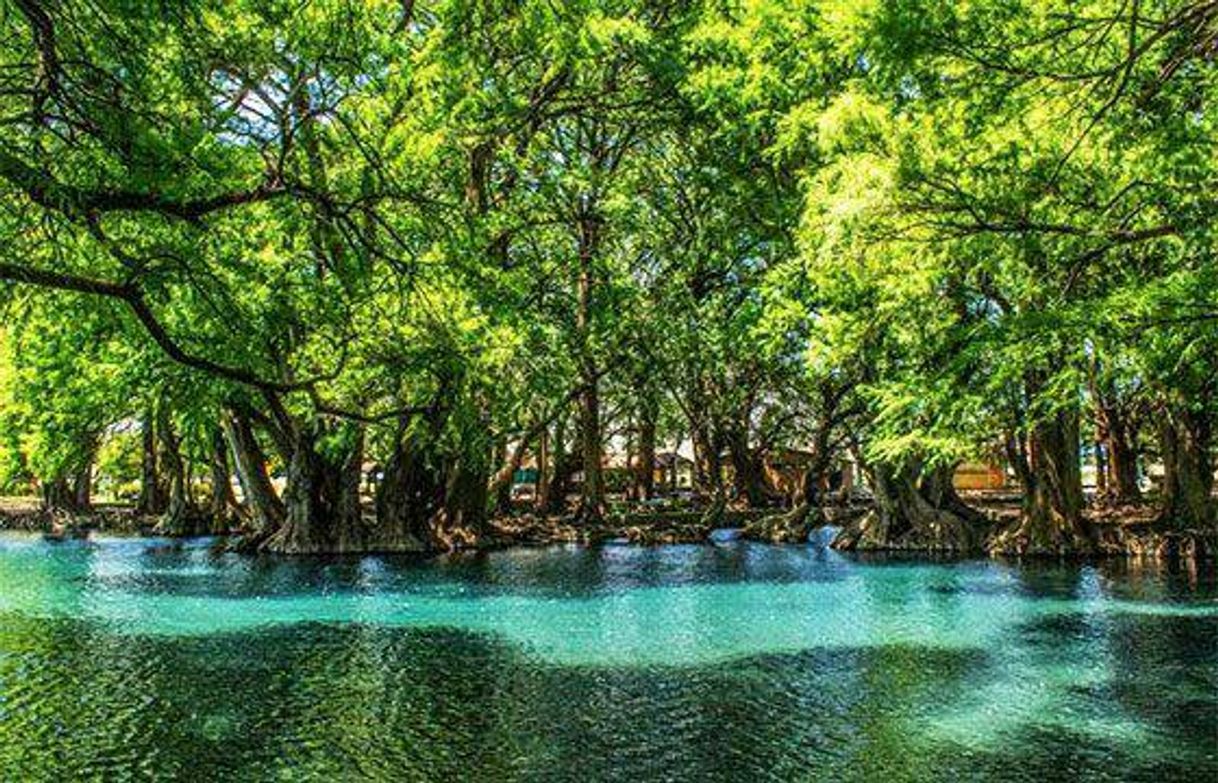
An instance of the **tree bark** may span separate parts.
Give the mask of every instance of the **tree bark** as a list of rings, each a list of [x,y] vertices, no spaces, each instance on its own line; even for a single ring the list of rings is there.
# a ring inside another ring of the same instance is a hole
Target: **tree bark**
[[[433,547],[430,521],[442,503],[445,488],[439,472],[425,456],[417,435],[405,435],[399,439],[384,469],[382,480],[378,486],[376,500],[377,522],[377,546],[384,551],[425,551]]]
[[[728,435],[728,447],[734,474],[734,487],[737,497],[745,500],[749,507],[756,508],[764,506],[766,501],[763,472],[759,457],[748,445],[747,427],[737,425],[731,429]]]
[[[466,454],[446,456],[437,452],[432,441],[420,434],[409,434],[400,439],[386,467],[377,497],[378,526],[372,548],[383,551],[446,551],[475,545],[485,533],[491,484],[488,454]]]
[[[549,500],[550,484],[553,471],[554,447],[550,427],[546,426],[540,436],[537,460],[537,468],[538,472],[533,501],[534,509],[538,511],[544,511]],[[562,419],[558,418],[554,426],[557,437],[561,438]]]
[[[580,407],[581,421],[580,425],[582,481],[581,490],[580,516],[586,521],[597,521],[604,516],[604,497],[599,393],[596,380],[592,380],[590,385],[581,395]]]
[[[76,472],[73,478],[73,506],[76,511],[86,513],[92,510],[92,490],[93,468],[95,448],[91,447],[85,457],[83,463]]]
[[[167,409],[163,407],[158,413],[156,430],[161,447],[161,462],[168,477],[169,485],[167,506],[156,526],[156,532],[163,535],[178,536],[198,535],[207,532],[203,516],[195,507],[190,496],[185,462],[182,456],[180,440],[174,431]]]
[[[1015,456],[1026,463],[1016,468],[1024,484],[1024,499],[1020,518],[1017,523],[994,537],[988,546],[992,552],[1007,554],[1058,554],[1088,552],[1094,548],[1094,534],[1082,514],[1084,503],[1079,456],[1079,419],[1077,410],[1064,409],[1033,425],[1028,437],[1026,449],[1015,452]]]
[[[472,459],[467,456],[452,461],[449,465],[443,506],[435,517],[429,521],[429,530],[434,548],[448,551],[474,546],[484,533],[488,500],[488,478],[485,460]]]
[[[1096,470],[1097,497],[1102,502],[1119,505],[1139,503],[1141,499],[1137,468],[1137,434],[1133,416],[1135,400],[1120,391],[1111,379],[1102,376],[1099,359],[1093,359],[1088,385],[1095,415],[1097,448]]]
[[[692,422],[691,433],[695,455],[696,481],[700,490],[706,494],[717,497],[723,493],[723,473],[718,438],[710,422],[704,421]]]
[[[980,551],[987,525],[984,517],[964,503],[957,495],[951,481],[955,465],[944,465],[924,471],[916,460],[910,460],[896,467],[885,464],[870,465],[866,468],[875,498],[874,510],[842,530],[833,542],[834,547],[840,549],[888,549],[951,552],[958,553]]]
[[[229,411],[222,421],[225,436],[232,454],[235,469],[245,502],[248,507],[251,526],[250,536],[259,540],[269,535],[281,525],[285,515],[285,509],[268,475],[266,456],[257,440],[248,417],[236,411]]]
[[[645,397],[639,409],[638,448],[637,462],[634,473],[635,495],[638,500],[645,501],[654,497],[655,492],[654,481],[658,412],[653,400]]]
[[[75,512],[75,493],[66,476],[61,475],[51,479],[43,481],[41,485],[41,501],[43,510],[50,511]]]
[[[805,467],[794,495],[790,509],[780,514],[773,515],[746,526],[746,533],[751,537],[778,542],[806,542],[813,528],[824,520],[820,505],[819,485],[821,478],[827,470],[830,460],[827,437],[818,433],[811,462]],[[838,548],[852,548],[844,545]]]
[[[361,425],[349,425],[352,431],[349,443],[340,461],[327,472],[326,477],[335,485],[329,489],[334,499],[331,512],[335,529],[335,538],[338,551],[343,552],[361,551],[372,533],[365,526],[360,492],[362,483],[366,438],[365,428]]]
[[[495,514],[505,515],[511,512],[511,492],[515,475],[522,464],[529,445],[527,438],[523,437],[514,444],[500,468],[491,478],[488,494],[495,499]],[[501,454],[507,449],[497,449],[497,453]]]
[[[161,491],[161,480],[158,469],[158,455],[154,413],[150,410],[146,412],[142,424],[141,431],[141,487],[137,510],[142,515],[158,515],[163,513],[165,509],[164,495]]]
[[[537,510],[545,514],[563,514],[566,510],[566,498],[570,485],[571,477],[577,467],[578,463],[566,448],[566,420],[564,416],[556,422],[550,449],[551,453],[537,497]]]
[[[580,448],[583,477],[581,492],[580,516],[586,521],[598,521],[604,517],[604,495],[602,465],[602,437],[600,415],[599,376],[592,353],[591,328],[594,265],[600,242],[600,224],[593,197],[585,197],[581,205],[578,233],[578,267],[576,329],[579,340],[581,389],[579,402],[580,418]]]
[[[293,449],[289,463],[284,499],[286,514],[283,523],[262,547],[268,551],[290,554],[344,553],[373,551],[379,548],[369,542],[369,531],[364,528],[359,500],[360,468],[363,455],[363,428],[355,427],[347,434],[350,441],[337,458],[328,456],[318,449],[319,425],[315,422],[309,426],[299,426],[293,434]]]
[[[1195,528],[1212,528],[1218,522],[1213,497],[1212,422],[1205,414],[1182,405],[1163,405],[1159,423],[1160,446],[1164,469],[1161,503],[1161,521],[1168,526],[1180,529]]]
[[[1101,501],[1105,501],[1109,498],[1108,476],[1109,472],[1106,446],[1101,435],[1097,434],[1093,447],[1095,456],[1096,496]]]
[[[209,515],[211,519],[212,532],[218,534],[226,533],[232,527],[238,507],[231,485],[227,443],[222,428],[218,425],[213,432],[210,464],[211,474],[211,492],[209,506]]]
[[[1141,493],[1138,485],[1137,456],[1132,429],[1125,415],[1117,406],[1100,404],[1097,408],[1098,429],[1103,449],[1105,474],[1103,499],[1114,504],[1132,504],[1141,501]],[[1097,473],[1101,469],[1097,458]],[[1097,489],[1100,482],[1097,475]]]

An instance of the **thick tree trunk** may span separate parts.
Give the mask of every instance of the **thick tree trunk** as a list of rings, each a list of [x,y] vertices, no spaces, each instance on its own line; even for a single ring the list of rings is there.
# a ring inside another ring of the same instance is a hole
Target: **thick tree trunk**
[[[1056,554],[1088,552],[1094,548],[1093,532],[1082,515],[1084,504],[1079,456],[1079,418],[1076,410],[1061,410],[1032,428],[1025,451],[1027,464],[1017,469],[1024,483],[1024,500],[1020,518],[1016,524],[996,535],[989,543],[990,552],[1006,554]]]
[[[511,492],[515,475],[522,464],[529,445],[527,438],[520,438],[503,458],[506,448],[497,448],[496,462],[502,462],[501,466],[491,479],[488,494],[495,499],[495,514],[504,515],[511,513]]]
[[[258,541],[269,535],[281,525],[285,515],[285,510],[267,472],[266,456],[256,438],[248,417],[238,412],[229,412],[222,421],[225,436],[232,454],[235,469],[245,502],[248,507],[251,526],[250,535]]]
[[[60,475],[42,482],[42,506],[44,510],[71,513],[87,513],[92,510],[91,495],[95,446],[90,445],[85,450],[84,456],[75,468],[69,468]]]
[[[580,398],[580,423],[581,465],[583,476],[581,491],[580,516],[587,521],[597,521],[604,517],[604,496],[599,391],[595,377],[589,378],[585,372],[585,381],[587,385]]]
[[[576,329],[579,338],[580,366],[582,389],[579,396],[580,424],[580,449],[583,477],[581,492],[580,516],[587,521],[599,521],[604,515],[604,493],[602,469],[602,437],[600,415],[599,376],[591,351],[591,324],[594,265],[600,242],[600,224],[592,199],[588,198],[582,206],[578,229],[578,262]]]
[[[162,487],[158,467],[158,453],[154,413],[150,409],[145,415],[141,429],[141,487],[137,510],[142,515],[159,515],[165,512],[165,498],[161,491]]]
[[[695,455],[695,479],[700,491],[715,498],[723,495],[723,472],[719,444],[713,428],[707,421],[693,422],[691,433]]]
[[[416,436],[403,438],[392,454],[377,493],[378,527],[371,548],[383,551],[446,551],[475,545],[485,535],[491,482],[487,457],[468,456],[447,459],[431,450]]]
[[[293,450],[289,464],[284,499],[286,514],[283,524],[264,544],[267,551],[289,554],[343,553],[370,551],[380,548],[369,543],[369,531],[364,527],[359,500],[360,471],[363,455],[363,429],[357,428],[349,435],[350,441],[339,458],[333,459],[320,452],[317,446],[318,436],[314,427],[297,427],[293,440]]]
[[[1097,497],[1102,502],[1120,505],[1138,503],[1141,499],[1137,468],[1137,435],[1132,413],[1131,399],[1123,396],[1111,380],[1102,378],[1097,360],[1095,360],[1089,381],[1089,389],[1093,402],[1096,427],[1097,453]]]
[[[209,505],[209,515],[211,519],[212,532],[219,534],[228,532],[235,520],[238,508],[231,484],[227,444],[222,427],[216,427],[213,433],[210,461],[211,479],[211,491]]]
[[[324,495],[323,460],[316,450],[314,436],[308,432],[297,434],[287,469],[284,497],[285,517],[283,523],[263,545],[270,551],[285,553],[311,553],[333,551],[326,519],[328,512]]]
[[[828,469],[830,457],[827,446],[827,438],[818,437],[812,460],[805,468],[801,476],[789,510],[756,521],[746,526],[745,532],[749,537],[778,542],[806,542],[813,528],[825,521],[819,505],[820,499],[818,488],[821,478]]]
[[[634,475],[635,497],[641,501],[650,500],[655,495],[654,478],[656,453],[657,413],[655,406],[650,400],[644,400],[639,412],[638,441],[638,452]]]
[[[157,432],[161,447],[161,462],[168,477],[169,487],[167,506],[156,526],[156,532],[163,535],[178,536],[198,535],[208,532],[205,518],[194,505],[190,496],[185,462],[182,456],[180,441],[173,429],[168,413],[163,409],[158,415]]]
[[[364,426],[356,426],[351,436],[351,440],[340,462],[327,471],[326,477],[335,484],[330,490],[333,499],[331,512],[335,529],[335,537],[338,551],[343,552],[361,551],[372,534],[365,525],[360,491],[362,483],[366,436]]]
[[[450,464],[446,483],[444,505],[429,524],[432,543],[435,548],[447,551],[475,546],[485,533],[488,498],[488,477],[484,460],[459,459]]]
[[[1177,528],[1212,528],[1218,521],[1213,498],[1212,423],[1205,415],[1183,406],[1164,406],[1159,423],[1160,446],[1164,468],[1161,505],[1161,519],[1164,524]]]
[[[986,530],[986,522],[983,516],[963,503],[950,483],[955,466],[947,465],[922,472],[917,463],[912,461],[896,468],[883,464],[869,466],[868,475],[875,498],[875,510],[842,529],[832,545],[840,549],[888,549],[951,552],[958,553],[980,551]]]
[[[957,464],[943,464],[924,473],[920,481],[919,490],[923,497],[934,507],[946,510],[976,526],[984,526],[988,524],[988,520],[981,512],[967,504],[959,495],[954,484],[954,480]]]
[[[534,502],[534,510],[544,510],[549,500],[550,485],[553,472],[553,447],[551,437],[550,427],[546,426],[541,433],[538,447],[537,468],[538,473],[535,487]],[[560,439],[562,426],[561,419],[554,424]]]
[[[384,551],[426,551],[433,547],[430,522],[442,503],[445,488],[441,477],[415,441],[409,437],[403,437],[397,444],[383,472],[376,496],[377,521],[376,540],[378,548]]]
[[[86,513],[92,510],[92,490],[94,450],[90,449],[82,464],[73,477],[73,505],[76,512]]]
[[[805,504],[819,506],[823,504],[822,487],[826,487],[828,483],[827,479],[833,456],[830,449],[831,428],[822,425],[816,429],[812,444],[812,457],[798,486],[794,505]]]
[[[1117,504],[1131,504],[1141,501],[1141,493],[1138,485],[1137,454],[1129,424],[1120,411],[1114,408],[1102,408],[1098,414],[1101,419],[1100,431],[1103,447],[1106,472],[1104,500]]]
[[[1108,485],[1109,495],[1115,502],[1124,504],[1140,502],[1141,498],[1141,491],[1138,483],[1137,452],[1124,437],[1114,437],[1109,440],[1107,449],[1109,478]]]
[[[53,479],[43,481],[41,485],[42,507],[44,511],[67,512],[76,512],[74,487],[65,476],[59,476]]]
[[[1109,497],[1109,484],[1108,477],[1109,473],[1107,453],[1107,448],[1104,444],[1101,436],[1098,435],[1093,445],[1095,457],[1096,496],[1099,501],[1106,502]]]
[[[737,497],[746,501],[749,507],[756,508],[765,505],[766,497],[762,465],[756,453],[749,447],[747,429],[738,425],[730,431],[728,437],[728,447],[734,474],[734,487]]]
[[[565,420],[560,419],[555,428],[555,433],[552,443],[553,457],[549,460],[550,468],[545,485],[538,499],[538,509],[542,514],[562,514],[567,512],[567,499],[573,475],[580,465],[577,456],[569,452],[566,447],[566,425]]]

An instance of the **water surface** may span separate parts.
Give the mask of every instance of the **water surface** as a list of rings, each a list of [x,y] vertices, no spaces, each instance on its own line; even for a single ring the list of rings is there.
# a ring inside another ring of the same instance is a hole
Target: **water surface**
[[[0,535],[0,779],[72,778],[518,780],[1218,780],[1218,586],[1212,569],[1170,571],[1110,562],[1090,566],[849,558],[818,547],[775,547],[739,542],[703,546],[524,549],[423,561],[401,558],[281,559],[212,554],[206,542],[107,539],[51,545],[35,538]]]

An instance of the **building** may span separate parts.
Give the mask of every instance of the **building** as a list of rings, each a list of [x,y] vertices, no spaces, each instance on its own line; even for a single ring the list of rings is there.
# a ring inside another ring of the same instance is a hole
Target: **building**
[[[656,492],[669,492],[685,489],[692,489],[694,482],[694,462],[676,452],[667,451],[656,453],[653,474],[654,487]]]
[[[1000,490],[1009,487],[1006,472],[1003,466],[995,462],[989,462],[975,461],[962,463],[957,466],[953,475],[953,486],[958,490]]]

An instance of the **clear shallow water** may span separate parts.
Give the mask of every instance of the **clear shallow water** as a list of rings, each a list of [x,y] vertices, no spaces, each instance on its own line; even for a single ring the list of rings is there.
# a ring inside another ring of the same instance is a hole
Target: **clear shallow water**
[[[771,547],[739,542],[703,547],[516,550],[422,562],[396,558],[260,559],[211,554],[206,544],[116,539],[53,545],[28,537],[0,536],[0,778],[367,779],[460,780],[1205,780],[1218,778],[1218,587],[1213,570],[1174,573],[1107,562],[1093,567],[848,558],[816,547]]]

